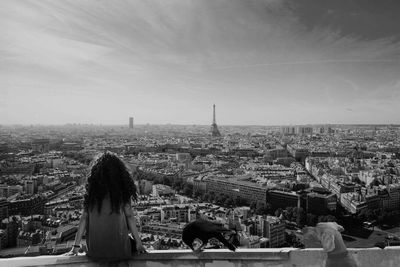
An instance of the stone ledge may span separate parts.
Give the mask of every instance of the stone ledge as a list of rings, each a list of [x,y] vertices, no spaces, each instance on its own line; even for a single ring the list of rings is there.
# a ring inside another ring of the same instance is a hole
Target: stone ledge
[[[23,266],[80,266],[84,267],[107,266],[122,266],[151,267],[172,266],[176,267],[185,266],[214,267],[212,266],[225,267],[238,267],[242,266],[246,267],[271,266],[282,267],[323,266],[326,258],[326,253],[321,249],[310,249],[279,248],[275,249],[239,249],[235,252],[224,249],[207,250],[201,254],[195,255],[189,250],[176,250],[152,251],[147,254],[135,256],[132,260],[108,263],[100,262],[96,262],[84,255],[80,256],[52,256],[22,257],[3,259],[0,260],[0,266],[14,267]],[[375,267],[379,266],[386,267],[395,267],[400,266],[400,247],[388,247],[382,250],[378,248],[356,249],[349,249],[349,252],[354,258],[360,266]]]
[[[157,261],[161,262],[170,261],[205,261],[203,262],[234,260],[247,260],[252,261],[262,259],[266,261],[285,261],[289,260],[289,252],[294,249],[290,248],[281,248],[277,249],[237,249],[236,253],[225,249],[210,249],[197,255],[190,250],[162,250],[152,251],[146,254],[138,255],[132,258],[132,261],[150,261],[152,262]],[[39,265],[44,266],[51,266],[78,265],[85,266],[93,264],[95,262],[85,255],[75,256],[66,256],[58,255],[56,256],[21,257],[2,259],[0,265],[1,266],[22,266],[35,266]]]

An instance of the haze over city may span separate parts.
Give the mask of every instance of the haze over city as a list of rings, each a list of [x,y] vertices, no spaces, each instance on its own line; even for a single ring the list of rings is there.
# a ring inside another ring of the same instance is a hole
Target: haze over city
[[[42,1],[0,1],[0,95],[0,124],[53,124],[76,123],[126,124],[128,117],[133,116],[137,124],[210,124],[212,119],[212,104],[217,104],[217,122],[222,125],[270,125],[324,123],[399,123],[400,81],[398,75],[400,71],[400,20],[398,16],[400,5],[397,1],[323,1],[319,0],[297,1],[234,1],[230,0],[210,1]]]

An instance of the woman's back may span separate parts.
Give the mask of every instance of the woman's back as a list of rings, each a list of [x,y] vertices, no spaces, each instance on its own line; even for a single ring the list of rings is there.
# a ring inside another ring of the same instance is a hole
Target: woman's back
[[[79,224],[73,247],[68,254],[75,255],[78,253],[83,234],[86,228],[86,241],[88,249],[88,256],[99,259],[105,260],[109,259],[114,260],[126,259],[131,257],[131,241],[128,235],[128,228],[135,240],[135,253],[145,253],[146,251],[141,241],[136,225],[135,216],[130,205],[131,201],[137,199],[137,193],[135,184],[125,164],[116,154],[106,151],[95,158],[92,162],[85,186],[86,190],[84,198],[84,209]]]
[[[91,257],[101,259],[111,259],[115,258],[122,259],[131,257],[131,246],[128,234],[128,228],[124,212],[122,206],[118,212],[120,213],[112,212],[110,199],[107,196],[102,202],[100,213],[98,210],[98,206],[96,204],[93,208],[88,210],[88,221],[86,233],[86,241],[88,248],[88,255]]]

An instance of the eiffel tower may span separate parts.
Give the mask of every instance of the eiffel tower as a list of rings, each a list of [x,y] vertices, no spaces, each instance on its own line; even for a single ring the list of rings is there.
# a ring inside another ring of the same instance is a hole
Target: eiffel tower
[[[221,135],[218,129],[216,122],[215,103],[213,106],[213,122],[211,126],[211,136],[214,137],[220,137]]]

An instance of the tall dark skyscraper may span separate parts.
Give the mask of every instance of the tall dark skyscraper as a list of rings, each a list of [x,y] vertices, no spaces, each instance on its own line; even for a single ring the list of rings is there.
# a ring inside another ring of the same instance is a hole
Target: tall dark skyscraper
[[[129,129],[133,129],[134,122],[134,118],[133,117],[129,117]]]
[[[216,123],[216,119],[215,104],[213,106],[213,122],[211,126],[211,135],[214,137],[220,137],[221,135],[219,131]]]

